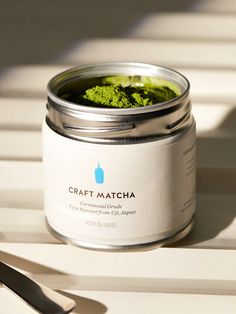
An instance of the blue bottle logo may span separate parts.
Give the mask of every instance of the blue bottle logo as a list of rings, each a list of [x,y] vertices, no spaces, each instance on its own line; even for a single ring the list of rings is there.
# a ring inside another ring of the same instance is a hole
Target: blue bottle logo
[[[103,184],[104,182],[104,172],[102,168],[101,169],[100,164],[99,162],[97,168],[95,168],[94,172],[95,176],[95,180],[97,184]]]

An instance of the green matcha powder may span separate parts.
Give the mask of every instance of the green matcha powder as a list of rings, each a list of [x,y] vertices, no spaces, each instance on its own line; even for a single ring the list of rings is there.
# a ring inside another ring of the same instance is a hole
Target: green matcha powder
[[[143,107],[164,102],[174,98],[178,96],[174,90],[167,86],[156,86],[152,84],[133,85],[132,83],[124,86],[119,82],[116,84],[106,83],[109,81],[106,81],[105,85],[99,85],[89,88],[79,94],[72,100],[79,104],[92,106],[122,108],[128,108]]]

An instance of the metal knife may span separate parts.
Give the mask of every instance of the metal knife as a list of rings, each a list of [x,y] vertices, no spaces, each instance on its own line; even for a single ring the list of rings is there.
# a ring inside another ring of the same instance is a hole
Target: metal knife
[[[23,274],[17,271],[11,267],[1,262],[0,263],[0,282],[14,292],[21,298],[34,308],[37,312],[44,314],[63,314],[70,313],[74,309],[76,305],[75,301],[58,293],[53,290],[38,283],[32,280]]]

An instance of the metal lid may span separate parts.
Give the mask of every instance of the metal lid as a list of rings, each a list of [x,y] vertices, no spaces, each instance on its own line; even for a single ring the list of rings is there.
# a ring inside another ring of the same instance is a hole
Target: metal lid
[[[171,134],[179,131],[187,127],[192,123],[191,108],[191,104],[189,94],[190,85],[187,79],[181,74],[171,69],[155,65],[140,63],[105,63],[103,64],[97,64],[81,67],[73,68],[58,74],[49,81],[48,86],[47,122],[49,126],[57,132],[65,136],[85,141],[100,142],[135,141],[143,141],[153,139]],[[80,105],[61,98],[62,93],[75,91],[81,84],[92,84],[94,79],[109,76],[121,76],[119,75],[129,76],[152,77],[167,81],[177,86],[180,92],[180,96],[165,102],[144,107],[132,108],[103,108]]]

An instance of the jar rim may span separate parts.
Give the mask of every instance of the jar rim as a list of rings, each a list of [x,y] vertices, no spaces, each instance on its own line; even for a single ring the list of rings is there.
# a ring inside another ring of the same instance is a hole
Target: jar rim
[[[51,79],[48,84],[47,122],[50,127],[60,134],[83,141],[101,142],[138,141],[144,141],[171,135],[175,132],[179,132],[192,124],[193,120],[191,113],[191,103],[189,95],[190,84],[186,77],[180,73],[170,68],[157,65],[142,63],[118,62],[111,63],[101,63],[72,68],[58,74]],[[119,108],[112,107],[108,108],[87,106],[73,103],[60,97],[60,92],[70,92],[78,89],[78,81],[80,85],[87,79],[101,78],[112,76],[123,76],[129,76],[154,77],[169,82],[180,89],[180,94],[176,97],[164,102],[143,107]]]
[[[163,110],[174,105],[183,99],[186,98],[189,93],[190,88],[190,84],[188,80],[184,75],[177,71],[165,66],[136,62],[114,62],[110,63],[96,63],[88,65],[70,68],[56,75],[48,82],[47,89],[49,101],[51,100],[55,106],[74,111],[92,114],[92,113],[96,114],[116,116],[117,115],[144,114],[144,113]],[[115,76],[118,75],[135,75],[160,78],[170,82],[177,86],[181,90],[180,95],[167,101],[143,107],[119,108],[109,107],[107,108],[91,106],[87,106],[71,102],[62,98],[58,94],[60,89],[73,81],[110,76]]]

